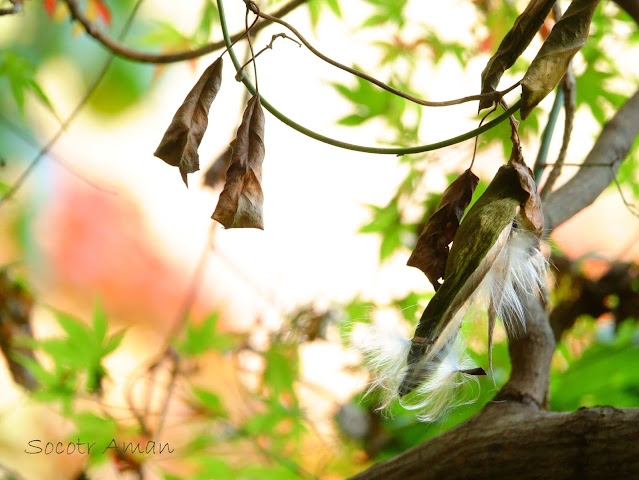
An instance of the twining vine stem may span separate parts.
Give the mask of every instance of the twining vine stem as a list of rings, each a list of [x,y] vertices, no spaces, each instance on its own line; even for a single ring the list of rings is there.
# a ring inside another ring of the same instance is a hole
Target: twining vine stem
[[[253,61],[253,67],[254,73],[256,94],[259,95],[259,89],[257,69],[257,63],[255,60],[256,56],[254,51],[248,19],[251,11],[250,7],[248,2],[245,14],[245,21],[246,37],[249,47],[250,55]],[[260,16],[256,16],[255,23]]]
[[[556,181],[560,176],[563,164],[567,155],[567,151],[570,141],[574,124],[574,120],[576,109],[576,81],[573,72],[571,62],[560,84],[559,91],[563,92],[564,101],[563,103],[565,115],[564,122],[564,128],[561,148],[555,163],[548,176],[540,192],[542,200],[547,197],[552,190]]]
[[[470,96],[448,101],[437,102],[424,100],[392,87],[369,75],[346,66],[337,62],[322,54],[316,49],[293,27],[281,18],[308,0],[292,0],[273,13],[272,15],[261,12],[253,2],[245,2],[251,6],[251,10],[264,20],[251,28],[252,33],[256,33],[273,22],[279,23],[289,29],[300,38],[309,50],[323,60],[354,75],[358,76],[396,95],[421,105],[430,106],[448,106],[481,99],[497,99],[516,87],[518,83],[501,92],[494,92]],[[158,54],[142,52],[123,45],[98,28],[85,16],[76,0],[65,0],[71,15],[74,19],[81,23],[87,33],[109,50],[122,58],[132,61],[144,63],[163,64],[195,59],[223,48],[226,44],[225,40],[214,42],[192,50],[167,54]],[[247,33],[245,31],[236,33],[230,37],[234,43],[242,38]]]
[[[476,136],[474,142],[473,153],[469,169],[470,170],[472,169],[476,156],[478,144],[478,138],[480,137]],[[489,115],[493,113],[497,109],[497,105],[495,105],[488,113],[483,116],[479,124],[480,127]]]
[[[251,58],[246,62],[242,66],[238,72],[238,81],[241,80],[241,76],[243,71],[250,63],[255,61],[256,58],[266,51],[273,48],[274,41],[278,38],[284,38],[289,40],[297,44],[301,47],[302,45],[296,40],[290,37],[284,33],[280,33],[273,35],[271,41]]]
[[[430,144],[412,147],[373,147],[353,144],[334,139],[318,133],[299,124],[282,113],[267,101],[264,97],[260,95],[261,104],[274,116],[288,126],[301,133],[324,143],[349,150],[370,153],[400,155],[420,153],[435,150],[453,145],[469,139],[489,130],[505,120],[519,109],[521,101],[516,102],[512,107],[490,122],[482,126],[458,136],[443,141]],[[242,66],[237,58],[231,44],[224,8],[222,0],[216,0],[225,43],[229,54],[237,72],[239,72]],[[257,94],[255,87],[244,73],[240,79],[245,86],[253,95]]]
[[[519,86],[520,82],[516,83],[505,90],[473,95],[446,101],[430,101],[419,98],[395,88],[367,74],[340,63],[323,54],[315,48],[304,38],[300,32],[287,22],[279,18],[262,12],[257,8],[248,7],[258,16],[273,23],[278,23],[290,30],[304,45],[310,51],[315,55],[324,61],[338,68],[363,79],[387,91],[412,102],[423,106],[436,107],[452,106],[472,101],[487,99],[498,100],[504,95]],[[252,6],[255,4],[249,0],[245,0],[246,4]]]
[[[564,93],[562,89],[558,89],[556,93],[552,108],[549,114],[547,122],[541,136],[541,142],[533,169],[534,181],[539,185],[544,168],[547,164],[546,162],[550,145],[556,124],[558,116],[563,105],[564,101]]]
[[[226,45],[235,67],[239,71],[241,67],[232,48],[232,44],[247,33],[246,31],[230,37],[221,0],[217,0],[217,4],[224,37],[223,42],[212,43],[198,49],[172,54],[159,55],[142,53],[121,45],[99,29],[86,18],[75,0],[65,0],[70,10],[72,17],[80,22],[86,31],[90,35],[113,53],[129,60],[150,63],[169,63],[196,58],[212,52]],[[316,140],[345,149],[370,153],[399,155],[412,154],[435,150],[459,143],[474,137],[498,125],[519,108],[520,102],[516,103],[511,109],[481,127],[444,141],[426,145],[405,148],[395,147],[371,147],[347,143],[317,133],[295,122],[280,112],[260,95],[262,105],[273,115],[288,126]],[[261,13],[254,5],[253,12],[258,12],[265,21],[258,24],[252,29],[254,33],[273,21],[276,20],[296,34],[309,50],[324,60],[334,65],[375,84],[399,96],[423,105],[436,106],[453,105],[487,97],[496,98],[515,88],[517,84],[502,92],[471,96],[445,102],[429,102],[400,91],[368,75],[345,66],[323,55],[313,47],[290,25],[279,18],[305,2],[298,0],[293,0],[272,15]],[[255,88],[247,77],[242,73],[242,81],[251,94],[255,94]]]
[[[85,16],[76,0],[64,0],[69,9],[71,16],[82,25],[87,33],[115,55],[127,60],[141,63],[162,64],[174,63],[198,58],[221,49],[226,45],[224,40],[216,41],[194,49],[174,53],[160,54],[139,51],[122,44],[97,27]],[[273,14],[278,17],[283,17],[308,0],[293,0],[285,4]],[[253,34],[269,25],[270,21],[264,21],[256,25]],[[242,31],[237,33],[232,36],[233,41],[236,41],[246,33]]]

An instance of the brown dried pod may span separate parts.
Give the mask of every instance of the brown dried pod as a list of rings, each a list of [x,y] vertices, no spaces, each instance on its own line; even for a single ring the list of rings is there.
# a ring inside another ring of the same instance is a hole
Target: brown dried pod
[[[175,114],[161,141],[153,155],[163,160],[170,165],[178,167],[184,183],[188,188],[187,174],[199,170],[199,156],[197,151],[208,125],[208,117],[210,106],[217,95],[221,86],[222,72],[222,58],[220,57],[211,65],[207,68],[187,96]]]
[[[489,93],[495,91],[504,72],[513,65],[526,48],[542,26],[556,0],[531,0],[525,9],[515,21],[512,27],[503,39],[497,50],[489,60],[481,75],[482,83],[481,93]],[[479,104],[479,110],[490,107],[493,102],[489,100],[482,100]]]
[[[449,250],[449,246],[453,239],[465,210],[469,204],[479,180],[468,168],[450,184],[444,193],[437,210],[429,219],[406,265],[415,267],[423,271],[436,290],[441,286],[439,279],[444,277]]]
[[[587,39],[592,18],[600,0],[573,0],[561,18],[555,25],[528,69],[522,81],[522,97],[521,118],[525,119],[536,105],[544,99],[557,85],[561,80],[566,72],[574,55],[582,48]]]
[[[259,97],[255,96],[249,100],[232,146],[231,163],[226,173],[226,182],[212,217],[226,228],[256,228],[263,229],[263,194],[261,185],[262,177],[262,165],[265,153],[264,144],[264,116]]]

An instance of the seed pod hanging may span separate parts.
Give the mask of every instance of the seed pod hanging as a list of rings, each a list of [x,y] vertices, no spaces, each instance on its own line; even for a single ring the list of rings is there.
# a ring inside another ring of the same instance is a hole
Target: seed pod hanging
[[[561,18],[555,25],[528,69],[522,81],[522,97],[521,118],[525,119],[536,105],[544,99],[558,84],[566,72],[574,55],[582,48],[587,39],[592,18],[600,0],[573,0]]]
[[[262,165],[265,153],[264,144],[264,116],[260,102],[259,96],[254,96],[248,101],[240,127],[232,144],[231,163],[226,174],[226,182],[212,217],[226,228],[256,228],[263,229],[263,194],[261,185],[262,177]]]
[[[178,109],[154,154],[157,157],[163,160],[170,165],[178,167],[183,181],[188,188],[187,174],[199,170],[199,160],[198,149],[208,125],[208,117],[210,106],[217,95],[221,86],[222,72],[222,58],[220,57],[211,65],[204,72]]]

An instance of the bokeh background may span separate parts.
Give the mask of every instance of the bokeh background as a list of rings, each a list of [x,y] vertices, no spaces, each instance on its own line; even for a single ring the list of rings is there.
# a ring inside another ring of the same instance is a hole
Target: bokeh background
[[[36,342],[36,360],[55,377],[44,391],[29,392],[16,382],[5,359],[0,370],[0,462],[17,478],[163,478],[344,478],[443,431],[478,411],[497,391],[490,378],[465,395],[478,401],[458,408],[439,424],[420,424],[412,413],[394,407],[389,417],[375,411],[375,396],[362,397],[370,376],[359,354],[348,346],[353,323],[399,319],[409,331],[433,291],[422,272],[405,265],[418,233],[450,181],[470,164],[473,141],[423,155],[399,158],[340,150],[296,133],[266,114],[265,231],[225,230],[209,220],[221,189],[203,186],[204,174],[234,136],[245,100],[243,86],[235,80],[231,62],[226,59],[222,89],[211,109],[208,129],[199,151],[202,170],[190,176],[188,191],[174,169],[152,155],[179,104],[218,52],[196,60],[166,65],[141,64],[117,58],[78,116],[38,164],[16,196],[0,205],[0,262],[3,266],[3,302],[17,301],[25,311],[35,340],[69,335],[62,316],[95,332],[106,318],[109,336],[124,331],[122,343],[104,357],[99,389],[86,388],[90,362],[83,347],[68,341],[58,356]],[[634,148],[614,184],[596,203],[556,230],[549,239],[555,263],[552,304],[570,319],[553,364],[551,408],[563,411],[591,405],[639,406],[639,351],[636,321],[639,304],[639,221],[631,204],[639,194],[639,152]],[[460,1],[443,2],[311,0],[286,17],[323,53],[433,101],[477,93],[482,68],[526,2]],[[65,2],[31,0],[20,15],[0,17],[0,127],[1,185],[4,194],[81,100],[110,54],[71,20]],[[477,127],[475,103],[439,109],[414,107],[331,67],[289,41],[281,39],[258,59],[259,91],[280,110],[313,130],[354,143],[414,145],[440,141]],[[631,19],[608,1],[598,8],[589,42],[575,60],[579,109],[566,162],[581,163],[603,124],[635,89],[639,73],[639,34]],[[222,38],[214,3],[145,0],[124,43],[142,51],[172,52]],[[176,453],[157,455],[93,455],[27,455],[29,440],[64,441],[78,437],[146,443],[156,432]],[[506,123],[480,137],[475,171],[482,179],[476,197],[504,161],[509,149]],[[129,0],[91,0],[81,4],[96,25],[116,37],[133,5]],[[551,95],[522,126],[525,158],[532,166],[552,101]],[[474,312],[464,328],[473,356],[486,366],[486,324],[481,312]],[[497,387],[508,378],[509,365],[504,333],[500,330],[494,356]],[[539,36],[500,84],[504,88],[518,80],[542,43]],[[230,31],[241,31],[245,19],[242,1],[226,1]],[[271,25],[253,40],[260,47],[283,28]],[[562,137],[559,126],[551,144],[549,159],[556,158]],[[178,369],[165,351],[170,343],[179,355]],[[268,12],[285,2],[263,3]],[[560,185],[575,169],[566,167]]]

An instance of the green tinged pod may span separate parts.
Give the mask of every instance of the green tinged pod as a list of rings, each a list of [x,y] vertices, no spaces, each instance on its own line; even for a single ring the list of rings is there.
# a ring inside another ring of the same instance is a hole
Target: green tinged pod
[[[436,366],[446,355],[454,342],[460,327],[463,314],[460,310],[476,290],[508,239],[513,222],[520,206],[530,195],[522,189],[517,171],[509,164],[501,167],[487,189],[468,212],[455,236],[446,265],[445,280],[428,304],[417,326],[407,358],[407,368],[398,390],[399,396],[405,396],[426,379]]]

